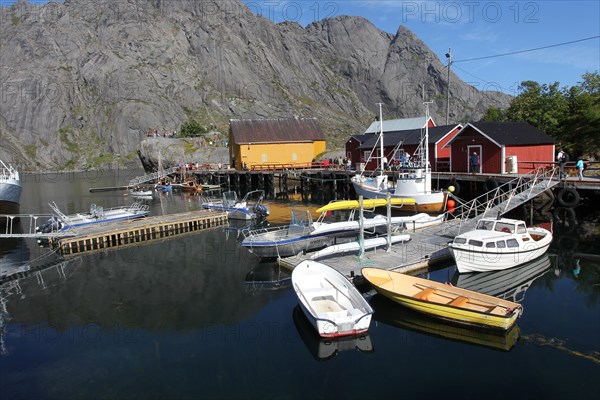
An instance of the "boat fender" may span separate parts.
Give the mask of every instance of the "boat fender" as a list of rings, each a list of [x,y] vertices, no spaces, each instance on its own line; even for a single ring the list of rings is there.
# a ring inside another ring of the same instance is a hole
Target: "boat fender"
[[[580,200],[580,196],[576,189],[572,188],[562,188],[559,192],[557,196],[557,200],[560,205],[564,207],[570,208],[574,207],[578,205]]]
[[[450,182],[450,186],[452,186],[454,187],[454,191],[452,192],[454,195],[458,195],[460,192],[460,186],[457,180],[456,179],[452,179]]]
[[[485,188],[487,192],[493,191],[494,190],[498,188],[499,184],[495,179],[493,179],[489,178],[485,180],[484,185]]]

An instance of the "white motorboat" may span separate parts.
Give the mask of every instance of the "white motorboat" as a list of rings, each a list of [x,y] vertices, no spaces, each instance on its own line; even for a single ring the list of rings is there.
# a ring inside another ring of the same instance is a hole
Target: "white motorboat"
[[[236,192],[232,191],[224,192],[221,200],[216,200],[209,198],[202,198],[203,208],[228,212],[228,219],[245,220],[250,220],[260,218],[266,218],[269,214],[269,210],[262,202],[264,195],[264,190],[256,190],[247,193],[240,201],[238,198]]]
[[[90,225],[146,217],[149,213],[149,207],[143,204],[133,203],[129,206],[120,207],[105,209],[103,207],[92,204],[88,213],[79,213],[67,215],[61,212],[57,205],[54,202],[49,204],[56,215],[36,230],[42,233],[49,233],[53,232],[66,231],[70,229]]]
[[[321,337],[334,337],[354,335],[367,332],[371,321],[373,310],[366,300],[347,278],[333,268],[321,263],[307,260],[296,266],[292,272],[292,284],[301,306],[307,318],[315,328]]]
[[[328,212],[323,212],[317,221],[313,221],[309,210],[302,214],[292,210],[291,224],[279,227],[244,231],[244,239],[241,245],[258,256],[264,258],[271,258],[286,257],[323,248],[332,245],[341,237],[350,237],[358,235],[361,225],[360,220],[355,217],[355,210],[351,211],[348,220],[336,222],[326,222]],[[370,234],[382,233],[382,228],[388,225],[387,218],[376,214],[374,218],[364,218],[362,224],[364,231]],[[390,223],[390,229],[395,230],[403,229],[405,221],[412,217],[393,217]]]
[[[415,210],[431,213],[441,213],[445,210],[446,194],[442,191],[432,191],[431,186],[431,168],[429,163],[428,138],[428,122],[425,126],[421,141],[411,164],[403,166],[402,171],[397,177],[394,185],[388,181],[388,176],[385,171],[384,139],[382,111],[380,106],[380,115],[381,127],[378,141],[379,147],[379,156],[373,156],[377,152],[376,145],[372,151],[370,159],[377,158],[379,162],[379,175],[373,176],[365,176],[364,172],[354,176],[351,180],[357,195],[372,199],[385,198],[389,195],[393,198],[413,198],[416,204],[403,206],[407,210]],[[426,120],[429,121],[429,114],[428,103],[426,103]]]
[[[525,221],[503,218],[482,218],[477,224],[474,230],[456,236],[451,244],[449,244],[449,249],[456,263],[459,273],[497,271],[518,266],[533,260],[545,254],[552,241],[552,232],[540,227],[526,227]]]
[[[19,210],[21,191],[22,193],[22,185],[20,179],[19,172],[10,164],[6,164],[0,159],[0,214],[17,214]]]
[[[136,188],[134,189],[130,189],[130,193],[132,197],[133,197],[144,199],[151,199],[153,196],[153,191],[151,190],[145,190],[140,188]]]

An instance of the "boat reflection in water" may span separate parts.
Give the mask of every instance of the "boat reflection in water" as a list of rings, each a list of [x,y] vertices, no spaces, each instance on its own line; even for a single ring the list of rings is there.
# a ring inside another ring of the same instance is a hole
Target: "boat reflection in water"
[[[431,317],[425,314],[419,313],[404,307],[398,307],[396,303],[379,294],[373,297],[371,303],[375,311],[373,318],[377,321],[387,325],[441,338],[494,349],[504,351],[510,351],[514,346],[521,336],[519,327],[515,324],[512,328],[507,331],[502,331],[486,329],[455,324]]]
[[[499,271],[460,274],[457,270],[451,281],[452,284],[458,287],[497,297],[503,299],[515,302],[520,302],[524,299],[525,293],[534,281],[549,271],[551,267],[551,261],[547,254],[532,261],[517,267]]]
[[[344,336],[336,338],[321,338],[308,320],[298,304],[293,310],[293,320],[300,337],[310,352],[314,359],[321,361],[329,360],[335,356],[340,352],[352,350],[357,350],[361,352],[370,353],[375,352],[370,337],[368,333],[360,335],[350,336]]]
[[[256,290],[276,290],[280,288],[286,288],[291,286],[291,275],[280,267],[277,263],[271,262],[261,261],[250,271],[249,271],[244,280],[244,283]]]

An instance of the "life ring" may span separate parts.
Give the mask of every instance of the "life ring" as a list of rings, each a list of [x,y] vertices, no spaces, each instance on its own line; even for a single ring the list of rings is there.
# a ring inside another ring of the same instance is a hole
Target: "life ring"
[[[460,186],[456,179],[452,179],[449,184],[449,186],[453,186],[454,188],[453,194],[456,195],[458,195],[460,192]]]
[[[558,203],[563,207],[570,208],[574,207],[578,205],[580,200],[580,196],[576,189],[572,188],[563,188],[558,192],[557,199]]]
[[[506,233],[510,233],[510,232],[509,228],[505,227],[501,229],[501,232]]]
[[[494,190],[498,188],[499,186],[499,182],[494,179],[489,178],[485,180],[484,185],[486,191],[489,192]]]

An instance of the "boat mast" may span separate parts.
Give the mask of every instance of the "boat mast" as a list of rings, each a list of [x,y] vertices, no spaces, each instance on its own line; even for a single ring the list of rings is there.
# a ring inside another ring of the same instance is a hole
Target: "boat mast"
[[[428,131],[429,109],[429,105],[432,104],[432,100],[428,102],[424,102],[424,103],[426,110],[426,124],[425,128],[424,149],[424,158],[425,166],[424,164],[425,173],[429,173],[429,158]]]
[[[380,174],[383,175],[384,173],[384,165],[383,163],[384,151],[383,134],[384,136],[383,129],[382,108],[382,103],[378,103],[379,107],[379,111],[380,133],[380,139],[379,137],[380,145]]]

